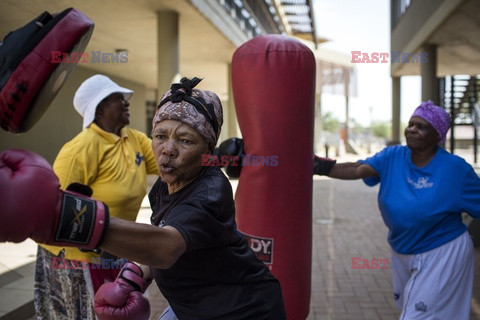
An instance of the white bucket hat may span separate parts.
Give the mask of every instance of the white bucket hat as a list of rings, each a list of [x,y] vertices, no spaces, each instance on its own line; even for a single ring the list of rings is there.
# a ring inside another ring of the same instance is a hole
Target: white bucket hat
[[[131,98],[133,91],[129,89],[121,87],[106,76],[97,74],[89,78],[82,83],[77,90],[74,96],[73,102],[75,110],[83,117],[83,127],[84,129],[92,123],[95,117],[96,108],[101,101],[113,93],[121,92],[127,101]]]

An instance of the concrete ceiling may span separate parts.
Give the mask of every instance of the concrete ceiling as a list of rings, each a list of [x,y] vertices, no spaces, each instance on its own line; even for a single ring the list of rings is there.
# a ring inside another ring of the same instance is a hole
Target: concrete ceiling
[[[446,20],[444,24],[429,38],[428,43],[437,45],[438,49],[438,72],[439,76],[443,76],[453,74],[480,74],[480,1],[476,0],[471,0],[460,6],[456,12]]]
[[[456,74],[480,74],[480,0],[468,0],[461,4],[428,38],[424,44],[433,44],[437,46],[437,76],[442,76]],[[406,63],[394,71],[394,76],[409,75],[420,75],[420,64],[416,63]],[[423,49],[419,48],[418,53]]]
[[[231,59],[233,53],[236,48],[225,36],[186,0],[90,0],[78,1],[56,0],[33,0],[29,1],[7,0],[0,0],[0,35],[2,39],[10,31],[17,29],[45,11],[52,13],[60,12],[69,7],[74,7],[81,11],[94,21],[95,27],[92,37],[85,52],[98,51],[112,53],[121,48],[128,50],[128,63],[86,63],[81,66],[97,71],[109,73],[121,77],[143,84],[148,88],[154,89],[157,85],[157,39],[156,35],[157,25],[157,19],[156,12],[162,10],[171,10],[179,13],[179,56],[180,71],[181,75],[192,76],[196,75],[207,78],[201,84],[218,90],[219,96],[227,94],[227,69],[226,65]]]

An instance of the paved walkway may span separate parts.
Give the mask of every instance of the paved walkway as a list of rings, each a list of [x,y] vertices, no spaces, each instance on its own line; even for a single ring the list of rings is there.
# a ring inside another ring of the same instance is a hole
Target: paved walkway
[[[371,320],[380,319],[393,319],[398,318],[398,313],[394,308],[392,291],[390,281],[391,276],[389,250],[385,240],[386,230],[376,207],[376,195],[378,188],[368,188],[360,181],[341,181],[330,179],[314,181],[313,222],[313,271],[311,311],[309,319],[367,319]],[[374,258],[381,262],[384,269],[370,265]],[[357,267],[366,267],[358,270]]]
[[[313,219],[313,256],[312,289],[310,313],[307,320],[355,320],[398,319],[399,314],[394,307],[391,286],[391,269],[389,248],[386,242],[386,229],[379,214],[376,203],[377,187],[371,188],[366,186],[360,181],[342,181],[321,177],[315,177],[314,182]],[[37,248],[33,241],[28,240],[20,244],[0,244],[0,319],[33,319],[32,314],[33,262]],[[471,320],[480,320],[480,253],[480,247],[476,247],[475,255],[476,263],[474,297],[472,301],[472,313]],[[153,284],[147,292],[152,308],[152,319],[157,319],[167,303]],[[377,258],[388,268],[360,269],[353,268],[353,261],[355,266],[364,265],[364,260],[371,262]],[[139,215],[138,221],[147,223],[150,212],[146,200]],[[356,160],[354,157],[340,160]]]

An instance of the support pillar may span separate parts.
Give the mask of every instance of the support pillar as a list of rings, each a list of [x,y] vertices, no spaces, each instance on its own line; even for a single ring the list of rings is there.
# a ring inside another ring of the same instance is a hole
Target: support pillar
[[[401,77],[392,77],[392,136],[390,144],[400,144],[401,140],[400,124],[401,122]]]
[[[420,70],[422,81],[422,91],[421,95],[422,97],[422,101],[426,101],[431,100],[437,105],[439,104],[439,92],[437,76],[437,51],[435,45],[426,45],[422,47],[422,52],[427,52],[428,62],[420,64]]]
[[[238,124],[235,108],[232,85],[231,68],[230,62],[227,67],[228,69],[228,75],[227,79],[228,83],[228,100],[226,106],[226,113],[224,110],[224,121],[227,125],[225,132],[228,134],[226,138],[235,137],[241,137],[241,133]]]
[[[157,87],[159,91],[160,98],[170,87],[172,83],[179,81],[179,16],[177,12],[171,11],[158,11],[157,14]]]
[[[329,141],[326,141],[323,135],[323,121],[322,117],[321,96],[321,92],[316,92],[315,97],[314,123],[314,153],[319,154],[323,154],[324,143],[325,145]]]
[[[348,69],[344,69],[343,71],[344,75],[344,84],[345,104],[345,125],[344,142],[346,147],[348,146],[349,134],[349,92],[350,78],[350,74]]]

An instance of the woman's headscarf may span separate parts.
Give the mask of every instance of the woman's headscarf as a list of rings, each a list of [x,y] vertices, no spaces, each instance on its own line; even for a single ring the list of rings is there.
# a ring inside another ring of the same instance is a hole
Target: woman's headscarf
[[[439,137],[438,145],[444,143],[446,139],[446,135],[450,127],[451,121],[450,115],[443,109],[433,104],[433,102],[429,100],[429,101],[420,103],[422,104],[416,108],[411,117],[419,117],[425,120],[431,124],[437,132]]]
[[[182,78],[180,83],[173,84],[170,89],[163,96],[158,106],[152,122],[152,128],[155,128],[156,124],[164,120],[176,120],[189,125],[201,135],[206,141],[212,151],[217,143],[223,121],[223,112],[220,100],[214,92],[204,90],[192,89],[203,79],[195,78],[192,79]]]

